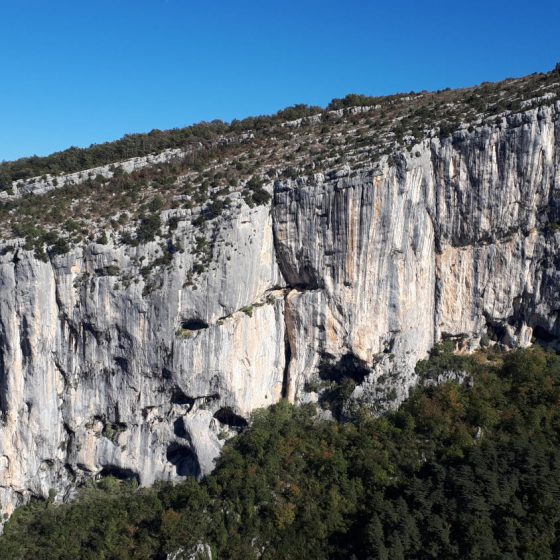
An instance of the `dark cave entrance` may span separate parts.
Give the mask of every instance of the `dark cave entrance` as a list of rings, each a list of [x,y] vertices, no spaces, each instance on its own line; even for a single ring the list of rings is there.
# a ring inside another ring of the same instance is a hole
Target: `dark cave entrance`
[[[167,456],[167,460],[175,466],[177,475],[182,476],[193,476],[198,478],[200,475],[200,466],[196,455],[191,448],[175,442],[168,445],[166,456]]]

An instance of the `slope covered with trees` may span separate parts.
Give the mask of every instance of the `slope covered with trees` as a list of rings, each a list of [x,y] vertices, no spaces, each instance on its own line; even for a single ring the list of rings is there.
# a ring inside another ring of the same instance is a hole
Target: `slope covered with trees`
[[[158,559],[181,550],[187,555],[198,547],[200,559],[212,551],[214,558],[320,559],[331,558],[381,559],[424,558],[500,559],[551,559],[560,556],[560,357],[537,347],[508,353],[490,350],[467,357],[453,356],[446,347],[438,347],[429,361],[418,365],[423,381],[398,411],[377,419],[366,410],[353,410],[343,423],[321,419],[313,406],[294,407],[284,402],[255,414],[250,428],[227,444],[212,475],[199,484],[192,479],[178,485],[163,484],[138,490],[133,483],[108,478],[84,488],[74,503],[35,502],[18,510],[7,524],[0,540],[0,559]],[[434,384],[443,374],[459,380]]]
[[[83,148],[73,148],[44,157],[33,157],[0,163],[0,242],[6,241],[0,252],[8,252],[25,239],[24,249],[33,250],[37,258],[45,261],[91,242],[122,244],[142,243],[160,234],[161,212],[171,211],[175,226],[180,215],[190,215],[194,226],[205,235],[206,224],[222,214],[234,216],[244,204],[251,207],[269,203],[273,183],[302,178],[311,180],[319,174],[331,179],[350,167],[353,175],[364,169],[377,173],[402,161],[402,157],[417,158],[423,153],[422,143],[433,138],[455,138],[459,146],[464,132],[490,126],[493,130],[521,126],[528,110],[555,105],[560,98],[560,66],[551,72],[463,89],[401,94],[383,97],[371,97],[353,94],[334,100],[325,108],[295,105],[270,116],[253,117],[227,124],[220,121],[202,123],[185,128],[130,135],[116,141]],[[158,154],[167,149],[178,149],[158,161],[131,167],[121,162],[129,158]]]
[[[536,103],[549,103],[558,98],[557,85],[560,69],[560,62],[551,72],[538,73],[519,79],[509,79],[496,83],[486,82],[475,87],[455,90],[446,89],[434,92],[404,93],[380,97],[352,94],[340,99],[334,99],[324,108],[299,104],[283,109],[272,115],[264,115],[237,120],[227,123],[217,120],[164,131],[155,129],[148,133],[128,134],[117,140],[82,148],[74,147],[42,157],[37,156],[25,157],[14,161],[0,162],[0,191],[10,188],[13,181],[23,181],[46,174],[71,173],[114,163],[131,158],[144,156],[175,148],[188,148],[199,144],[210,145],[213,141],[241,133],[249,132],[259,138],[268,138],[284,123],[323,113],[356,107],[383,107],[384,117],[381,121],[367,123],[375,128],[377,137],[384,131],[387,122],[392,123],[395,136],[400,142],[406,134],[423,137],[422,127],[439,127],[441,134],[448,134],[457,128],[461,122],[469,122],[476,118],[489,117],[506,112],[516,112],[531,105],[531,99]],[[552,95],[538,100],[534,99],[537,92]],[[359,135],[359,140],[364,144],[368,144],[368,140]]]
[[[238,133],[247,130],[259,130],[287,120],[301,118],[319,112],[321,108],[300,104],[282,110],[271,116],[252,117],[227,124],[220,120],[198,123],[190,126],[163,131],[155,129],[148,133],[128,134],[118,140],[101,144],[94,144],[86,148],[73,147],[44,157],[34,156],[21,158],[15,161],[0,163],[0,189],[9,188],[13,181],[24,180],[46,174],[56,175],[62,173],[69,173],[114,163],[131,158],[140,157],[174,148],[184,148],[201,143],[207,143],[228,133]]]

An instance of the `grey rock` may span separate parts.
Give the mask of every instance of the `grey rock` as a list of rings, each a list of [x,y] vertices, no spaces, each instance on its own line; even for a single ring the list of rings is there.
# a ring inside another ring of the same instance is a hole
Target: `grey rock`
[[[194,261],[195,230],[190,223],[191,212],[183,212],[172,238],[186,248],[168,267],[158,265],[143,279],[139,270],[162,255],[157,241],[136,247],[92,244],[42,263],[15,239],[13,249],[0,257],[0,497],[2,513],[9,514],[32,496],[47,496],[53,488],[59,501],[69,498],[83,479],[109,474],[136,478],[142,484],[208,474],[225,440],[239,431],[253,411],[286,397],[295,402],[310,402],[319,398],[312,386],[326,368],[350,362],[361,376],[353,397],[382,411],[403,400],[416,380],[414,366],[443,338],[455,339],[469,352],[488,334],[508,346],[529,346],[533,337],[553,343],[560,333],[557,317],[560,286],[557,258],[560,236],[552,226],[560,222],[560,104],[502,118],[499,124],[463,129],[446,139],[428,138],[395,158],[378,161],[375,169],[346,169],[275,184],[272,204],[219,217],[208,234],[215,246],[207,269],[187,283]]]

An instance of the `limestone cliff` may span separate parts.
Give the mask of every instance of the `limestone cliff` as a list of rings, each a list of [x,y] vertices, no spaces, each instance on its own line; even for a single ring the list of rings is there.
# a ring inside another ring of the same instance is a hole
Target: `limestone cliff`
[[[414,367],[441,338],[455,338],[463,349],[473,349],[486,337],[510,345],[528,345],[534,338],[552,342],[560,333],[558,322],[560,281],[558,260],[560,209],[560,102],[555,102],[457,130],[448,136],[429,135],[412,146],[380,159],[290,178],[276,178],[264,186],[272,195],[271,201],[251,208],[238,196],[239,203],[214,220],[202,239],[193,223],[197,210],[173,209],[163,212],[163,221],[175,225],[151,241],[128,246],[113,235],[103,243],[83,243],[42,260],[20,239],[3,241],[0,262],[0,502],[6,515],[32,495],[67,498],[85,478],[110,474],[136,478],[143,484],[207,473],[225,440],[245,425],[251,412],[286,397],[297,402],[317,399],[313,384],[324,369],[347,363],[359,373],[354,397],[382,410],[403,398],[414,380]],[[198,249],[211,241],[206,268],[192,277]]]

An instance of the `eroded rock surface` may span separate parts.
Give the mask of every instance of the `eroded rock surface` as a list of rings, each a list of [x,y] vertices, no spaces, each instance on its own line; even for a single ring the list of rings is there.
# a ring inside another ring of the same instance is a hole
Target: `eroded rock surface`
[[[382,410],[403,398],[415,380],[414,367],[441,338],[456,338],[466,349],[475,348],[485,336],[508,345],[529,345],[533,337],[551,343],[558,335],[560,212],[559,207],[560,103],[504,118],[500,123],[465,129],[443,139],[429,137],[390,162],[274,183],[272,203],[251,209],[245,205],[215,220],[209,265],[191,279],[197,241],[188,212],[174,211],[179,224],[170,237],[134,247],[110,241],[107,245],[89,244],[43,262],[24,249],[21,241],[5,242],[0,261],[0,502],[6,515],[32,495],[47,496],[54,489],[59,500],[69,496],[84,478],[110,474],[147,484],[207,473],[225,440],[244,426],[251,412],[286,397],[297,403],[318,398],[310,387],[324,368],[348,363],[360,374],[354,396]],[[161,241],[182,247],[165,266],[160,265]]]

